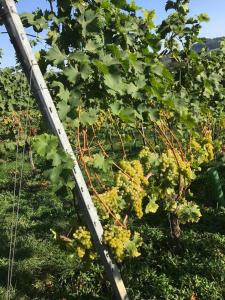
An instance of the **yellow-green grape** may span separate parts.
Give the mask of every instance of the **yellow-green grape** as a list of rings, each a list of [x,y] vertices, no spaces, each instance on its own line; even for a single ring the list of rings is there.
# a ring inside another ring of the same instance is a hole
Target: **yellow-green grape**
[[[142,203],[143,199],[146,195],[146,192],[143,186],[148,186],[148,181],[144,174],[143,168],[139,160],[135,160],[130,162],[128,161],[122,161],[120,164],[123,170],[118,172],[116,178],[116,186],[121,196],[127,203],[128,200],[128,205],[130,205],[136,214],[139,219],[143,216]]]
[[[98,195],[98,197],[96,196],[93,197],[93,200],[95,204],[102,219],[109,219],[110,215],[108,209],[112,212],[120,219],[119,212],[120,214],[122,204],[122,200],[121,196],[119,196],[117,187],[112,187],[110,190]]]
[[[205,150],[206,154],[206,158],[205,162],[208,162],[214,159],[214,149],[212,135],[212,131],[206,128],[204,128],[203,131],[204,138],[203,139],[203,149]]]
[[[97,253],[93,251],[90,251],[89,253],[89,257],[91,260],[95,260],[97,256]]]
[[[79,258],[83,258],[86,254],[89,254],[89,258],[93,259],[92,258],[94,257],[92,251],[90,251],[93,247],[90,233],[85,227],[81,226],[74,232],[73,236],[76,245],[75,250]]]
[[[204,136],[203,140],[206,142],[212,143],[212,131],[207,128],[204,128],[203,131],[203,136]]]
[[[151,152],[149,148],[147,147],[145,147],[140,151],[139,156],[139,157],[143,163],[144,167],[145,167],[145,171],[148,172],[151,168],[151,162],[149,162],[149,158],[151,154]]]
[[[179,174],[183,175],[184,178],[189,182],[195,178],[195,174],[191,168],[191,163],[185,159],[183,159],[180,153],[177,149],[173,149],[173,152],[170,148],[167,152],[162,154],[162,172],[167,174],[167,179],[175,184],[177,184]]]
[[[127,161],[124,160],[120,162],[120,165],[122,169],[123,169],[125,173],[129,175],[132,179],[132,181],[136,183],[137,184],[141,184],[148,185],[148,181],[146,177],[144,176],[144,172],[143,167],[140,161],[139,160]]]
[[[131,234],[130,230],[124,228],[120,226],[114,225],[107,225],[105,228],[103,236],[103,242],[110,247],[118,262],[120,262],[125,258],[126,254],[126,247],[128,243],[130,240]]]
[[[179,166],[181,173],[188,182],[189,182],[194,179],[196,178],[195,174],[192,169],[191,166],[190,162],[186,161],[187,160],[180,159],[179,162]]]

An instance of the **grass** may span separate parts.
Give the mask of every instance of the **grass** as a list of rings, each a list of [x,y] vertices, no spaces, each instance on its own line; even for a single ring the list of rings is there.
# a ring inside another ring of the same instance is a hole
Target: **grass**
[[[57,197],[52,191],[48,183],[44,178],[40,170],[34,173],[31,169],[28,161],[25,162],[18,225],[18,234],[15,255],[15,262],[13,272],[13,288],[12,299],[107,299],[114,299],[100,263],[96,262],[92,263],[82,262],[75,257],[70,256],[63,245],[55,241],[50,231],[51,228],[63,234],[67,233],[76,221],[77,212],[73,204],[73,199],[69,196],[64,199]],[[165,215],[148,215],[138,223],[132,225],[134,229],[138,228],[144,239],[141,257],[132,260],[128,259],[121,265],[122,274],[129,293],[132,300],[183,300],[187,299],[218,300],[225,299],[225,209],[202,206],[202,218],[198,224],[183,226],[182,241],[183,253],[175,254],[169,235],[168,221]],[[13,191],[15,168],[15,163],[12,159],[7,161],[1,160],[0,166],[0,299],[4,299],[6,291],[8,265],[9,243],[10,230],[12,219]]]

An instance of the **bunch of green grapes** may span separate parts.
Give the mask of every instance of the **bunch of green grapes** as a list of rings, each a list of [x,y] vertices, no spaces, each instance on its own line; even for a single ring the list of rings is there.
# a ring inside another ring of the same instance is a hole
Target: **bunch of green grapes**
[[[181,197],[183,192],[195,177],[194,169],[192,167],[191,162],[186,159],[179,149],[175,148],[165,150],[161,155],[151,152],[149,148],[145,147],[139,154],[141,161],[145,165],[146,172],[150,172],[151,175],[149,180],[151,185],[151,187],[148,192],[148,197],[150,201],[146,208],[148,212],[151,211],[155,211],[157,207],[154,202],[160,199],[163,200],[164,209],[168,211],[176,211],[179,203],[176,200],[178,196]]]
[[[86,254],[90,259],[94,259],[96,256],[94,252],[93,251],[93,247],[91,239],[91,235],[89,231],[83,226],[80,226],[75,232],[73,235],[74,240],[75,248],[76,253],[79,258],[83,258]]]
[[[178,149],[174,148],[173,150],[169,149],[161,155],[161,177],[165,177],[165,174],[167,179],[167,180],[172,183],[172,185],[176,186],[178,181],[178,180],[178,176],[181,175],[182,176],[179,180],[186,181],[184,182],[189,183],[195,178],[195,174],[191,167],[191,163],[188,161],[183,157]]]
[[[192,180],[196,178],[195,174],[192,167],[191,162],[189,161],[181,155],[180,151],[179,151],[175,148],[173,151],[173,156],[176,156],[176,162],[178,166],[179,170],[179,171],[183,177],[184,180],[189,184]],[[171,151],[170,154],[171,156]]]
[[[101,129],[101,128],[105,122],[106,122],[108,117],[107,118],[107,113],[104,111],[102,109],[98,115],[98,117],[95,123],[96,130],[97,128],[98,130]]]
[[[145,173],[148,174],[151,172],[154,172],[154,170],[159,164],[159,155],[158,153],[150,152],[152,151],[148,148],[150,147],[144,147],[140,152],[138,156],[143,166]]]
[[[119,196],[117,187],[112,187],[111,189],[103,193],[93,197],[93,200],[96,206],[99,213],[99,214],[103,220],[109,219],[110,215],[109,210],[119,219],[120,219],[120,213],[123,207],[123,200],[121,196]]]
[[[207,129],[206,127],[203,131],[204,138],[203,139],[203,147],[204,149],[207,153],[207,157],[208,161],[210,161],[214,159],[214,149],[212,135],[212,131]]]
[[[172,153],[171,149],[168,149],[166,152],[162,153],[162,154],[160,158],[160,177],[167,180],[170,186],[176,186],[178,177],[179,175],[179,169],[178,164],[175,157],[173,151]]]
[[[146,195],[145,187],[148,185],[148,181],[144,174],[143,168],[139,160],[134,160],[129,162],[124,160],[120,163],[122,170],[119,171],[116,176],[116,186],[120,195],[125,201],[127,203],[131,206],[135,213],[138,218],[141,218],[143,215],[142,205],[143,199]]]
[[[210,161],[214,159],[214,148],[211,130],[204,129],[203,132],[203,138],[199,139],[199,141],[198,141],[194,138],[192,139],[190,144],[191,152],[191,161],[194,166],[197,167],[204,163],[208,163]]]
[[[126,254],[126,247],[130,240],[131,234],[130,230],[124,228],[120,226],[114,225],[107,225],[105,228],[103,236],[103,242],[108,246],[109,246],[116,258],[118,262],[120,262],[125,258]]]

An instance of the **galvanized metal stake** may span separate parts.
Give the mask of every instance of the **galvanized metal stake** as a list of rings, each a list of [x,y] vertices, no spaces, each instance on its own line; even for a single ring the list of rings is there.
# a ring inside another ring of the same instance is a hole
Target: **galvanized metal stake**
[[[21,63],[28,80],[31,80],[31,87],[42,112],[46,118],[52,131],[59,139],[64,151],[70,155],[74,162],[73,174],[76,184],[76,194],[79,200],[80,205],[84,214],[85,220],[90,231],[97,251],[99,254],[113,289],[118,300],[129,300],[120,272],[116,264],[112,261],[106,248],[102,243],[103,228],[100,221],[81,171],[74,153],[63,126],[60,120],[56,109],[42,74],[35,58],[20,18],[17,12],[16,6],[14,0],[0,0],[0,13],[4,23]]]

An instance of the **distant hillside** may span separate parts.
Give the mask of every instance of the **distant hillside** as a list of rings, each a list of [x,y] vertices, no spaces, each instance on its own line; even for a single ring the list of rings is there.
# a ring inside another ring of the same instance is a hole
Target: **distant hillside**
[[[202,48],[206,46],[210,50],[214,50],[219,48],[220,44],[220,43],[224,38],[225,40],[225,37],[217,37],[219,38],[208,39],[208,38],[202,43],[198,43],[193,46],[193,49],[197,52],[201,51]]]

